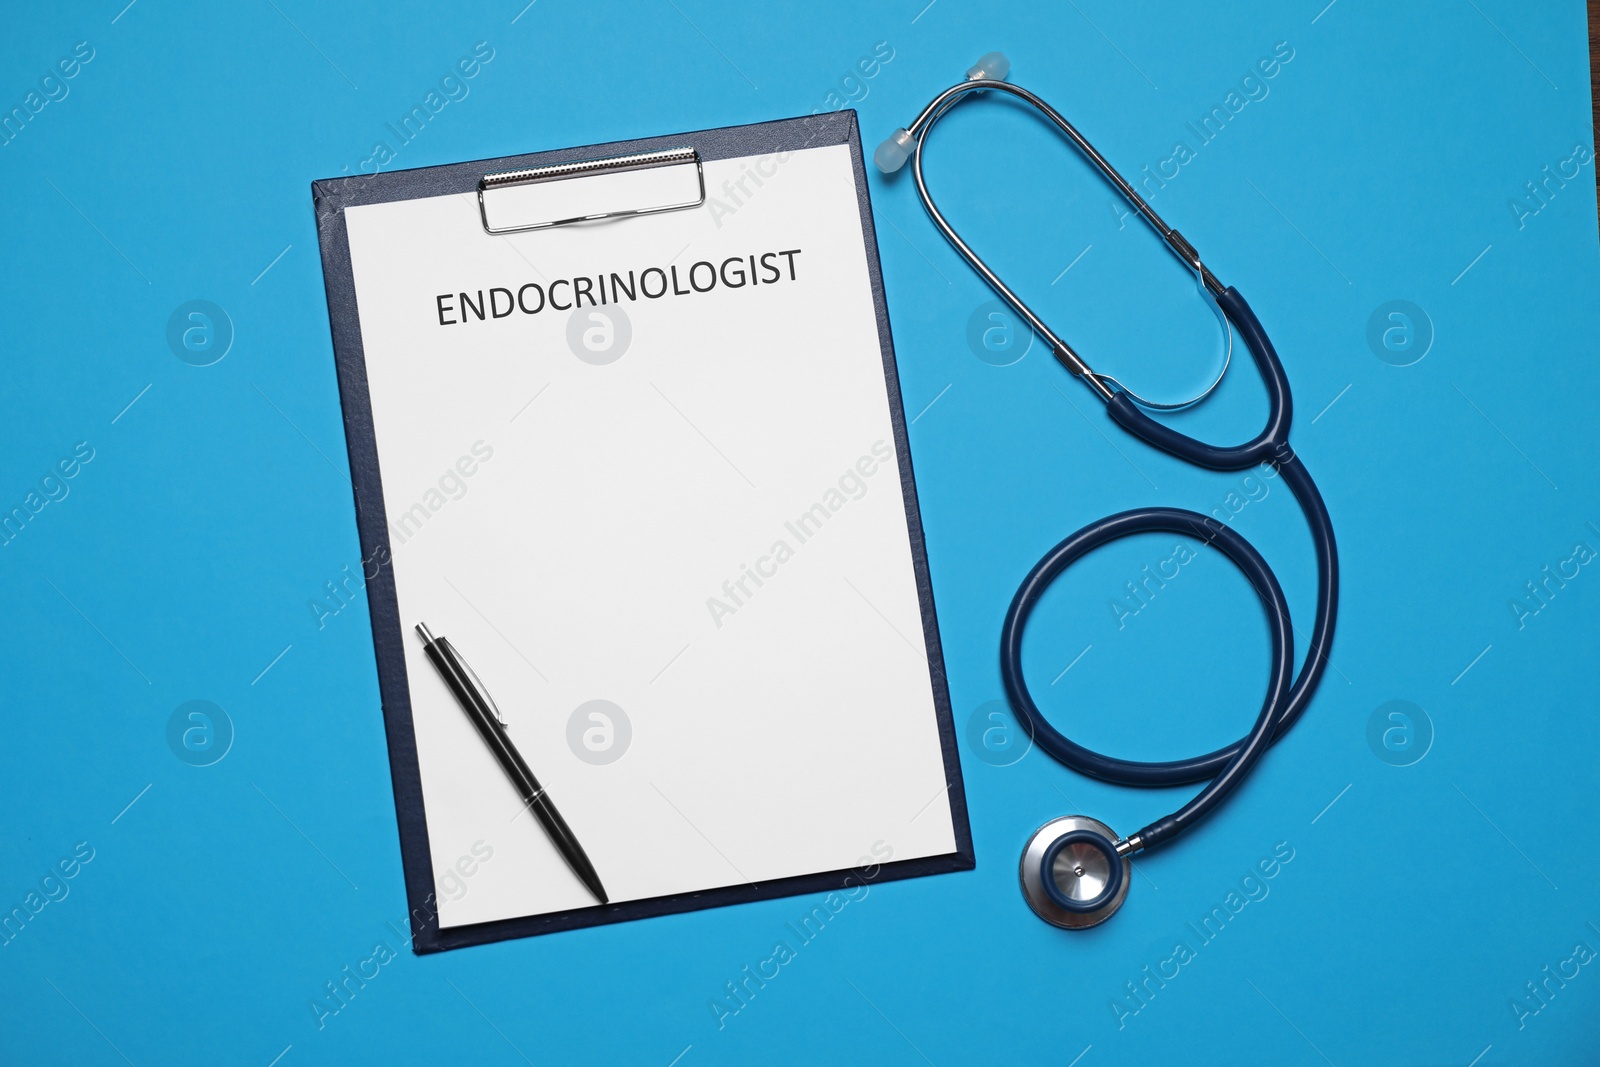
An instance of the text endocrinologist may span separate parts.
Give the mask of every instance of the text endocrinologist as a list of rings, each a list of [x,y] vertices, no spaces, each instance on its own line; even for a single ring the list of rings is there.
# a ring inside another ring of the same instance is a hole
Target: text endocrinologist
[[[592,276],[561,278],[543,284],[530,282],[513,287],[499,286],[436,295],[437,320],[442,327],[507,318],[517,313],[534,315],[548,308],[559,311],[645,299],[691,296],[719,288],[738,289],[798,281],[797,258],[803,249],[793,249],[733,255],[717,260],[699,260],[684,268],[673,265],[620,272],[598,272]]]

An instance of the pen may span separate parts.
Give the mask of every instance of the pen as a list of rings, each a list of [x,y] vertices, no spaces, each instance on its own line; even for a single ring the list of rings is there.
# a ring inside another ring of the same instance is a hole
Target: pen
[[[435,638],[423,623],[415,627],[423,642],[426,653],[522,797],[526,807],[531,809],[570,867],[601,904],[608,904],[608,897],[592,864],[571,830],[512,742],[496,707],[482,684],[445,637]]]

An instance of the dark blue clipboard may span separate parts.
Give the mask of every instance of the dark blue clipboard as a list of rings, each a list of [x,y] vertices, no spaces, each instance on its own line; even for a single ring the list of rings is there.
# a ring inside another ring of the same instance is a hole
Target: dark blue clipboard
[[[751,884],[441,929],[435,904],[433,871],[392,566],[383,566],[367,588],[415,953],[421,954],[521,937],[786,896],[836,891],[848,886],[973,869],[975,860],[902,403],[855,110],[410,170],[314,181],[312,187],[362,555],[366,559],[388,559],[387,527],[344,208],[475,191],[486,174],[610,156],[628,155],[690,146],[708,161],[844,144],[850,149],[904,498],[956,846],[953,853]]]

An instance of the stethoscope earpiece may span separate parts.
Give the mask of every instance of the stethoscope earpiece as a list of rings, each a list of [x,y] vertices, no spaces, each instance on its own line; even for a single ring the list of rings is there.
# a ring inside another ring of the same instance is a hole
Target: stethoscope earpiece
[[[905,128],[898,128],[875,149],[873,159],[875,165],[883,174],[892,174],[901,169],[915,150],[917,141],[915,136]],[[1010,66],[1008,57],[1002,52],[995,51],[984,54],[966,73],[967,82],[988,81],[1004,81],[1009,74]]]
[[[1023,851],[1019,873],[1024,896],[1034,912],[1045,921],[1063,929],[1082,929],[1102,923],[1118,910],[1127,896],[1131,875],[1130,851],[1106,825],[1086,816],[1073,815],[1055,819],[1036,830]]]

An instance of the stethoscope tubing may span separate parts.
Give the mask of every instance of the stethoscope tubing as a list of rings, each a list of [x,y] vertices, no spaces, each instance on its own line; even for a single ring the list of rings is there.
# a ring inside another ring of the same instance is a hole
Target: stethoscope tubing
[[[1266,561],[1243,537],[1209,517],[1177,508],[1144,508],[1127,511],[1093,522],[1059,543],[1038,562],[1023,581],[1013,599],[1001,633],[1001,669],[1007,696],[1033,743],[1066,766],[1089,776],[1115,784],[1145,787],[1186,784],[1209,777],[1210,784],[1180,810],[1141,829],[1136,835],[1146,849],[1158,844],[1202,818],[1241,782],[1271,743],[1287,702],[1293,658],[1293,637],[1288,606],[1280,586]],[[1265,698],[1250,733],[1226,749],[1222,767],[1197,773],[1192,760],[1145,762],[1105,756],[1075,743],[1055,728],[1038,709],[1024,681],[1021,662],[1023,634],[1029,617],[1046,590],[1067,567],[1098,547],[1128,535],[1155,532],[1169,532],[1194,537],[1221,551],[1241,570],[1259,597],[1268,617],[1271,646],[1269,682]]]
[[[1271,342],[1246,300],[1231,286],[1218,297],[1218,303],[1252,355],[1267,391],[1269,411],[1264,429],[1253,439],[1239,446],[1213,446],[1158,423],[1120,392],[1106,407],[1113,420],[1139,439],[1184,461],[1212,470],[1231,472],[1270,462],[1277,470],[1303,510],[1316,558],[1317,586],[1313,625],[1306,658],[1285,705],[1273,738],[1281,737],[1300,718],[1327,668],[1337,617],[1339,580],[1338,552],[1332,522],[1320,491],[1289,440],[1294,408],[1287,376]],[[1196,781],[1226,764],[1231,746],[1195,759]]]
[[[1316,557],[1318,582],[1314,624],[1300,673],[1289,683],[1294,641],[1289,610],[1276,578],[1264,559],[1244,538],[1215,519],[1178,508],[1137,508],[1088,525],[1057,545],[1028,574],[1013,599],[1002,627],[1000,667],[1007,695],[1022,724],[1038,746],[1070,769],[1113,784],[1143,787],[1179,786],[1209,779],[1209,785],[1183,807],[1134,834],[1145,849],[1171,839],[1212,812],[1241,781],[1268,747],[1283,736],[1304,712],[1326,669],[1337,615],[1338,563],[1335,537],[1326,506],[1304,464],[1288,443],[1293,406],[1287,379],[1272,344],[1242,296],[1230,287],[1217,300],[1253,355],[1268,392],[1269,414],[1263,431],[1245,444],[1230,447],[1209,445],[1156,422],[1119,392],[1106,406],[1113,419],[1133,435],[1178,458],[1211,470],[1238,470],[1270,462],[1282,476],[1305,514]],[[1272,637],[1272,666],[1266,699],[1251,731],[1233,744],[1191,759],[1151,762],[1103,756],[1069,740],[1047,721],[1031,697],[1022,670],[1022,636],[1034,605],[1064,568],[1094,548],[1131,533],[1158,531],[1190,535],[1223,552],[1245,574],[1265,607]]]

